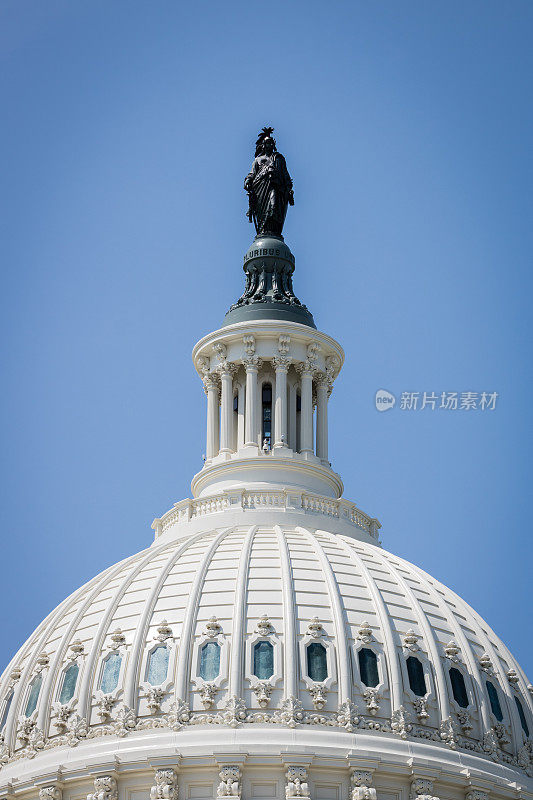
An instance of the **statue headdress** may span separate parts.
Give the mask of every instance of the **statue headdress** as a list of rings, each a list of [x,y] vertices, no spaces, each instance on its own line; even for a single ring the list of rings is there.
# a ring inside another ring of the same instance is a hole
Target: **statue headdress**
[[[255,157],[261,154],[263,142],[267,138],[271,138],[274,142],[274,150],[276,150],[276,144],[275,140],[272,135],[274,128],[272,127],[263,127],[257,139],[256,144]]]

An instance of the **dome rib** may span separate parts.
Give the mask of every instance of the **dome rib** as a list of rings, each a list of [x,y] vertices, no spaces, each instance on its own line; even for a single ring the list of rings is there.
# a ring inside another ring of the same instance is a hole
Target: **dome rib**
[[[472,680],[477,707],[480,711],[482,723],[485,730],[489,729],[491,724],[487,708],[487,704],[483,701],[482,676],[473,648],[455,615],[442,596],[428,578],[426,573],[421,569],[415,567],[417,575],[423,583],[445,617],[449,622],[453,630],[453,638],[458,641],[469,675]]]
[[[175,695],[176,699],[187,701],[189,695],[190,679],[190,666],[193,636],[193,627],[197,617],[200,592],[203,585],[208,568],[220,542],[224,540],[235,528],[231,526],[217,533],[204,555],[195,575],[190,591],[181,631],[178,654],[178,668],[176,680]]]
[[[349,636],[349,629],[338,583],[330,562],[322,546],[315,535],[304,528],[297,528],[307,539],[314,549],[319,561],[324,575],[332,609],[336,644],[336,652],[338,671],[338,703],[340,708],[344,702],[352,699],[350,667],[350,656],[347,646],[347,640]]]
[[[138,685],[143,651],[154,608],[163,585],[175,563],[189,548],[193,544],[205,536],[205,532],[189,537],[178,549],[173,549],[171,555],[162,567],[158,577],[151,589],[143,609],[136,631],[124,684],[124,702],[126,706],[135,710],[139,700]]]
[[[242,697],[244,662],[244,644],[246,633],[245,625],[247,604],[248,580],[251,548],[257,531],[257,526],[252,526],[246,535],[241,553],[236,577],[235,600],[235,614],[233,624],[231,642],[230,665],[229,697],[235,696],[239,698]]]
[[[377,615],[380,620],[384,641],[385,650],[391,654],[390,658],[386,659],[386,667],[390,672],[390,689],[391,713],[400,708],[403,701],[403,687],[398,659],[393,657],[396,653],[396,647],[393,630],[385,604],[375,580],[353,544],[341,536],[336,536],[328,532],[328,536],[342,547],[359,569],[367,584],[370,593],[375,605]]]
[[[435,634],[427,619],[425,612],[410,586],[390,560],[380,553],[377,556],[383,566],[387,566],[391,574],[402,588],[411,603],[420,628],[423,632],[431,662],[435,673],[438,712],[442,720],[449,718],[451,713],[446,681]]]
[[[13,748],[16,744],[16,726],[20,711],[18,707],[21,699],[25,692],[28,680],[34,669],[38,657],[45,647],[50,635],[58,621],[65,613],[77,598],[79,591],[68,597],[42,622],[42,634],[38,639],[38,643],[35,647],[31,636],[21,657],[19,652],[15,658],[25,658],[27,650],[33,649],[28,658],[28,662],[23,670],[14,693],[9,717],[7,721],[4,736],[6,744]],[[93,582],[99,583],[100,575],[81,588],[87,590]],[[130,559],[134,560],[139,556],[137,554]]]
[[[95,666],[97,662],[113,616],[120,602],[131,583],[154,557],[168,548],[168,543],[158,548],[152,548],[142,551],[140,555],[146,554],[144,558],[140,558],[138,563],[129,570],[115,591],[113,598],[101,619],[83,670],[82,682],[80,686],[78,712],[82,718],[88,717],[91,706],[92,690]]]
[[[299,663],[294,657],[298,650],[295,621],[296,617],[296,607],[293,577],[288,545],[285,535],[280,525],[274,525],[279,547],[282,579],[284,648],[284,699],[299,697]]]
[[[507,677],[501,665],[500,655],[485,632],[481,624],[479,615],[459,596],[454,595],[454,599],[459,603],[467,616],[477,627],[476,635],[483,643],[485,651],[490,655],[494,670],[499,678],[498,683],[502,694],[505,698],[505,704],[507,708],[507,716],[511,724],[512,737],[515,747],[521,740],[521,726],[516,705],[512,696]],[[484,692],[483,684],[480,689]],[[450,613],[454,613],[453,608]]]
[[[90,607],[93,601],[109,582],[118,575],[130,559],[125,559],[113,567],[107,569],[96,578],[94,587],[88,593],[63,636],[55,654],[54,659],[46,678],[41,695],[38,716],[37,727],[44,729],[45,725],[49,724],[51,715],[50,710],[50,697],[57,675],[61,669],[62,663],[72,637],[85,613]]]

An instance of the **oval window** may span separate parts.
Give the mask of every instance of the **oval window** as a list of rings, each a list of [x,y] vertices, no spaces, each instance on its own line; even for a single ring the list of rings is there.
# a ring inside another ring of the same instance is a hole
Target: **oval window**
[[[147,682],[151,685],[156,686],[161,684],[166,680],[168,671],[169,659],[170,652],[165,645],[159,645],[150,653],[147,674]]]
[[[206,681],[212,681],[219,675],[220,667],[220,646],[215,642],[208,642],[202,646],[200,660],[200,677]]]
[[[65,704],[69,702],[74,695],[79,671],[79,666],[76,664],[71,664],[64,673],[62,685],[59,700],[60,704]]]
[[[497,720],[501,722],[503,719],[503,715],[497,690],[491,681],[486,681],[486,686],[489,698],[491,708],[492,712]]]
[[[328,677],[326,648],[320,643],[315,642],[307,645],[307,673],[310,679],[316,682],[322,682]]]
[[[454,698],[458,705],[464,708],[468,707],[469,701],[463,674],[459,670],[452,666],[449,671],[450,679]]]
[[[13,689],[11,689],[5,701],[1,720],[0,725],[0,732],[5,727],[11,705],[13,699],[14,693]]]
[[[42,674],[38,674],[34,679],[31,685],[30,691],[27,702],[25,712],[25,717],[29,717],[32,715],[36,708],[41,687],[42,683]]]
[[[122,657],[117,653],[110,653],[104,660],[104,664],[100,686],[101,691],[105,694],[111,693],[117,688],[119,679],[122,660]]]
[[[274,649],[272,644],[267,641],[259,641],[254,646],[254,675],[260,679],[265,680],[271,678],[274,673]]]
[[[379,677],[377,661],[377,657],[374,651],[367,648],[361,648],[358,652],[358,658],[361,680],[364,685],[368,687],[376,687],[379,683]]]
[[[524,710],[521,701],[515,694],[514,697],[518,712],[522,728],[527,737],[529,737],[529,729],[526,718]]]
[[[427,691],[423,666],[419,659],[413,656],[409,656],[407,659],[407,668],[410,687],[414,694],[422,697],[426,695]]]

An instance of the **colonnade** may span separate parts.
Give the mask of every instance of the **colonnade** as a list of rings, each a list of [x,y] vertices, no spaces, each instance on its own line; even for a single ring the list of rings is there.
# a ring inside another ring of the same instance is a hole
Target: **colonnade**
[[[328,375],[318,371],[307,362],[297,363],[289,381],[289,373],[293,365],[290,359],[282,355],[273,358],[265,364],[258,356],[250,355],[239,364],[225,361],[212,372],[205,373],[203,379],[207,400],[207,424],[206,459],[211,460],[219,454],[230,454],[242,448],[255,448],[258,452],[262,446],[262,404],[261,389],[265,381],[263,367],[272,369],[267,373],[271,376],[273,427],[268,449],[290,448],[308,456],[316,455],[323,463],[328,463],[328,400],[331,389],[331,381]],[[316,438],[314,413],[316,404]]]

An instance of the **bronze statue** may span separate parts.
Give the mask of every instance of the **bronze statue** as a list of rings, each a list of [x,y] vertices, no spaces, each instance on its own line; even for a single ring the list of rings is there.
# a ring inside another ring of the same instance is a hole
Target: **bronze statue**
[[[250,173],[246,176],[244,187],[249,196],[249,209],[247,213],[250,222],[254,222],[257,234],[281,236],[288,205],[294,205],[293,188],[293,182],[288,172],[285,160],[282,154],[277,151],[272,127],[264,127],[258,137],[256,144],[255,156]]]

